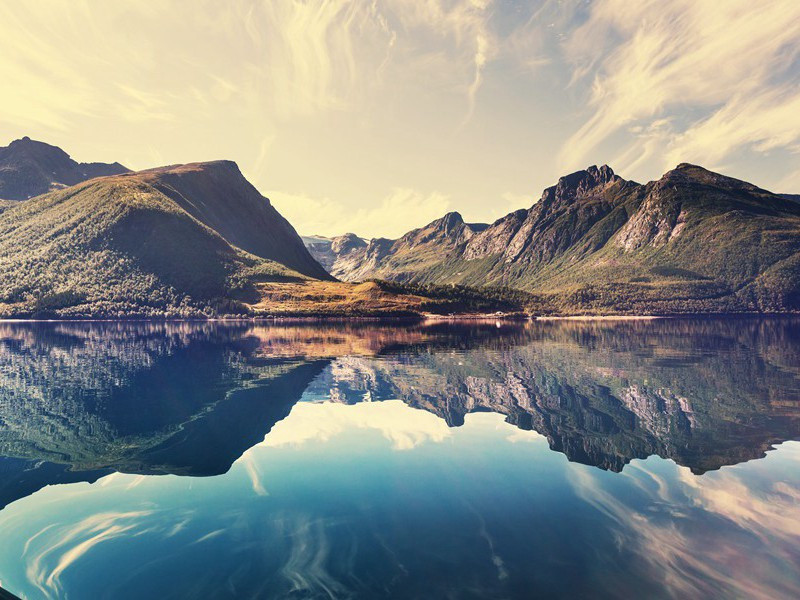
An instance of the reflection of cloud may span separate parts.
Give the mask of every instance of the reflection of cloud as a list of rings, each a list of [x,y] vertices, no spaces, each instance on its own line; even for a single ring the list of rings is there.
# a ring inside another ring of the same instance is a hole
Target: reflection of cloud
[[[258,464],[252,453],[247,453],[240,458],[240,463],[244,465],[246,471],[251,481],[252,487],[255,494],[261,496],[266,496],[268,493],[265,488],[262,481],[262,475],[259,469]]]
[[[59,598],[62,594],[60,578],[64,571],[84,556],[97,545],[125,535],[137,527],[146,516],[151,515],[151,511],[133,511],[135,512],[103,513],[88,517],[71,527],[47,527],[31,539],[41,538],[34,549],[26,544],[24,556],[31,554],[26,571],[27,578],[48,598],[52,593]]]
[[[649,563],[653,572],[663,578],[670,594],[679,597],[741,597],[756,598],[797,597],[800,592],[800,580],[794,575],[800,534],[800,507],[797,488],[781,482],[764,489],[748,470],[755,463],[695,476],[686,468],[652,458],[645,462],[661,463],[673,470],[673,477],[660,477],[637,460],[615,477],[624,477],[631,481],[646,498],[633,500],[637,495],[621,495],[606,488],[608,477],[591,469],[578,467],[570,470],[572,482],[579,496],[613,522],[619,546],[636,548],[636,554]],[[786,442],[782,457],[789,460],[792,473],[800,467],[800,444]],[[689,507],[678,512],[673,509],[676,502]],[[760,544],[770,552],[758,552]]]
[[[260,446],[270,447],[298,446],[310,442],[326,441],[351,429],[376,430],[392,443],[392,447],[397,450],[407,450],[429,441],[440,442],[448,438],[451,433],[445,422],[436,416],[426,411],[410,408],[402,402],[398,400],[372,403],[360,403],[352,406],[333,403],[300,403],[295,406],[289,416],[275,426]]]
[[[290,546],[288,556],[282,569],[282,574],[288,581],[291,587],[290,595],[299,592],[308,597],[326,597],[331,599],[352,596],[341,582],[328,571],[333,542],[330,538],[329,525],[325,520],[302,514],[284,514],[277,517],[274,521],[279,532],[289,540]]]
[[[788,544],[800,542],[800,489],[794,488],[783,482],[777,482],[762,495],[754,494],[745,482],[737,478],[736,471],[724,469],[706,478],[693,477],[687,470],[680,470],[681,482],[692,491],[695,503],[707,512],[719,515],[735,523],[744,530],[748,530],[761,537],[766,544],[778,537]],[[800,468],[800,444],[787,442],[788,454],[794,451],[794,468]],[[786,509],[793,506],[795,510]]]

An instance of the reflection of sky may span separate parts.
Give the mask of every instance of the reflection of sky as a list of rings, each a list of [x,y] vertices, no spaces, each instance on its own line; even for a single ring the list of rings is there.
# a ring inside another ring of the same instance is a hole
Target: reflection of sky
[[[482,597],[526,597],[534,589],[551,596],[696,597],[797,597],[800,592],[800,443],[787,442],[763,459],[699,476],[658,457],[633,461],[620,475],[568,462],[562,454],[550,451],[542,435],[518,430],[493,414],[471,414],[462,428],[448,429],[437,417],[395,401],[354,405],[299,403],[287,419],[277,424],[266,440],[246,453],[225,476],[209,478],[150,477],[114,474],[93,485],[82,483],[46,488],[0,512],[0,582],[25,598],[64,597],[86,598],[281,597],[294,593],[302,597],[441,597],[453,590]]]

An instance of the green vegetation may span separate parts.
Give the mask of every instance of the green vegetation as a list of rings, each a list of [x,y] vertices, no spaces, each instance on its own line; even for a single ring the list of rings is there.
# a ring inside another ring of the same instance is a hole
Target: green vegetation
[[[276,262],[244,252],[192,217],[155,188],[131,176],[96,180],[26,201],[0,214],[0,316],[44,318],[53,317],[207,317],[222,314],[248,314],[243,302],[255,295],[255,282],[267,280],[305,280],[304,276]]]
[[[444,285],[401,283],[378,280],[372,280],[383,290],[396,294],[409,294],[419,296],[426,299],[421,308],[426,312],[437,314],[462,313],[523,313],[535,307],[538,299],[530,293],[509,288],[493,287],[478,288],[459,285]]]

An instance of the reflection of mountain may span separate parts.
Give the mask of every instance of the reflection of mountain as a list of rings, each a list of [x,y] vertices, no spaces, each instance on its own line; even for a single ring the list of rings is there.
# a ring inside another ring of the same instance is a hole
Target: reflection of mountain
[[[540,323],[527,328],[528,344],[503,350],[404,354],[379,360],[351,357],[338,359],[314,385],[342,403],[370,399],[399,398],[411,406],[436,413],[452,426],[462,425],[467,412],[490,411],[507,415],[507,421],[523,429],[533,429],[547,436],[552,448],[565,453],[570,460],[618,471],[632,459],[655,454],[672,459],[697,473],[759,457],[773,444],[800,437],[800,328],[795,321],[658,321],[641,323]]]
[[[242,325],[129,323],[0,324],[0,457],[0,499],[0,506],[49,484],[94,480],[111,472],[203,476],[224,473],[245,450],[259,442],[304,394],[346,403],[394,398],[436,414],[453,427],[462,424],[466,413],[486,410],[505,414],[509,423],[547,435],[553,449],[564,452],[569,459],[618,471],[633,458],[658,454],[690,467],[696,473],[761,456],[770,444],[800,437],[800,321],[682,321],[609,323],[536,323],[528,325],[379,327],[361,325],[268,327]]]
[[[310,381],[321,371],[326,362],[252,357],[259,343],[241,327],[216,328],[206,325],[56,325],[4,326],[0,350],[0,455],[11,457],[0,463],[4,475],[0,490],[0,505],[49,483],[91,480],[113,471],[203,476],[224,473],[245,450],[262,440],[274,423],[285,417]]]

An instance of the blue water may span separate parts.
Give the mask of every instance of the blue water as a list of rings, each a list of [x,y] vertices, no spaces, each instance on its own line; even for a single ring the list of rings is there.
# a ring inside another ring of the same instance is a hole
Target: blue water
[[[23,598],[785,598],[800,597],[800,442],[800,386],[800,322],[791,319],[404,326],[257,327],[202,324],[0,324],[0,506],[0,586]]]

